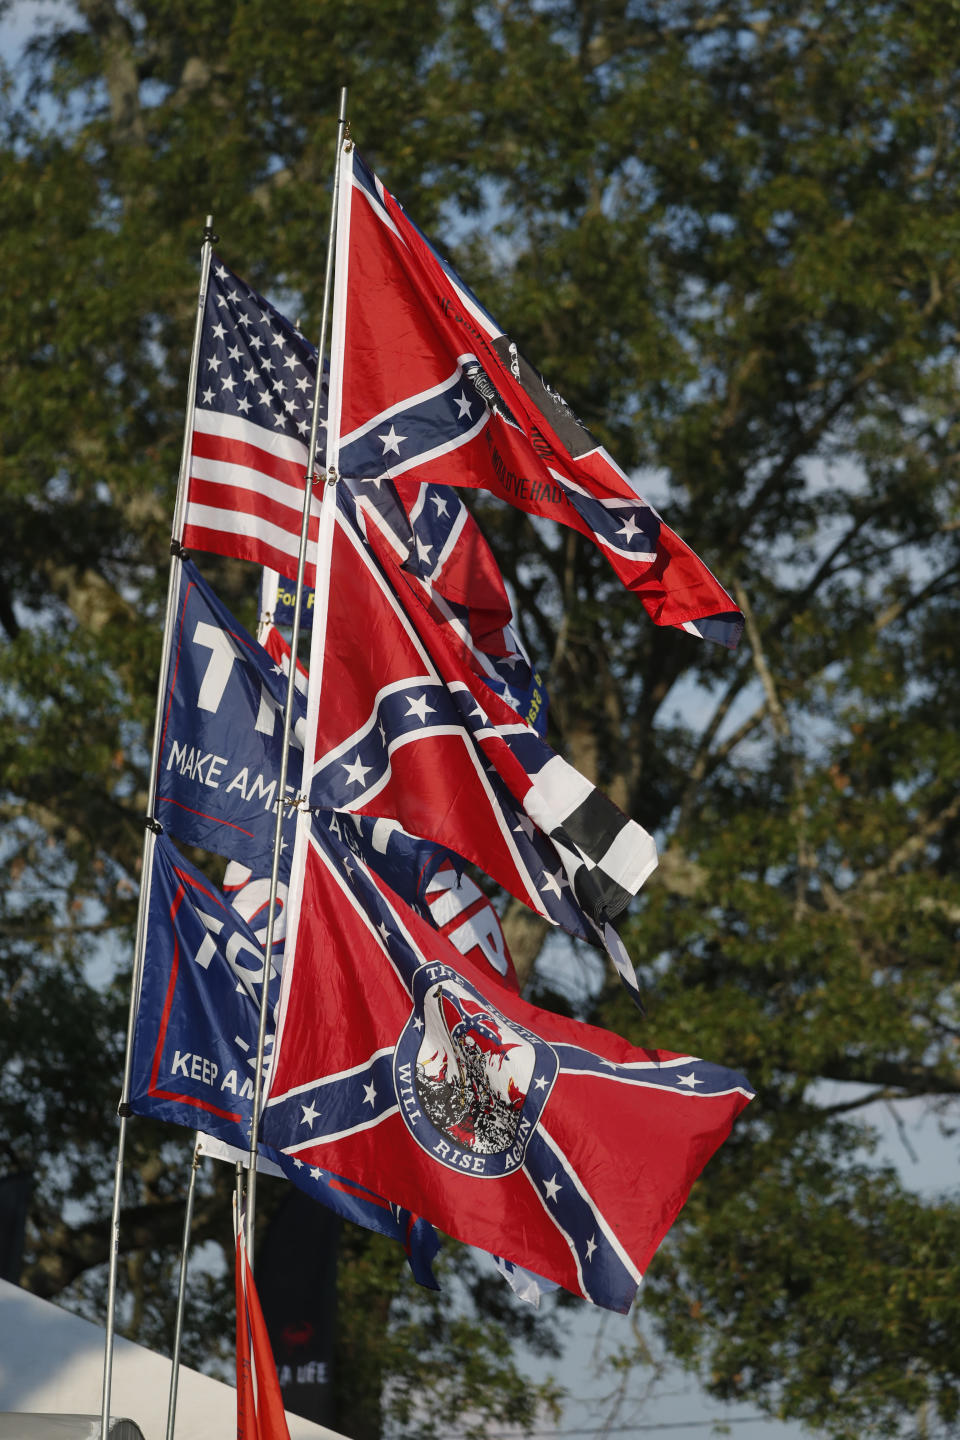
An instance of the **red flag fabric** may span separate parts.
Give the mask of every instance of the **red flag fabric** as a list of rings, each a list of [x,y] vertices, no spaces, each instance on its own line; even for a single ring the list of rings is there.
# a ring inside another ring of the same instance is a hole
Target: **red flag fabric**
[[[449,628],[438,622],[419,583],[394,566],[389,575],[359,531],[351,498],[337,487],[336,503],[321,520],[321,539],[329,545],[329,582],[318,562],[317,616],[312,635],[310,699],[305,738],[305,785],[312,807],[394,818],[407,832],[435,841],[473,862],[538,913],[576,935],[606,947],[626,984],[636,993],[636,977],[612,923],[656,866],[656,849],[651,836],[546,744],[530,725],[478,678]]]
[[[269,1338],[247,1257],[243,1223],[238,1226],[236,1246],[236,1281],[237,1440],[290,1440],[283,1402]]]
[[[192,423],[183,541],[186,547],[255,561],[282,575],[296,576],[317,353],[287,319],[217,259],[211,270],[204,305]],[[471,662],[494,688],[542,730],[547,697],[520,640],[512,607],[495,560],[472,515],[448,487],[405,481],[402,487],[361,483],[357,497],[398,559],[429,586],[447,622],[471,647]],[[314,585],[313,547],[306,554],[306,584]],[[308,535],[316,539],[318,502],[315,495]]]
[[[741,1075],[689,1055],[636,1048],[611,1033],[536,1008],[459,952],[391,892],[330,834],[300,825],[292,881],[293,958],[288,957],[262,1138],[306,1165],[337,1169],[412,1206],[455,1237],[504,1257],[608,1308],[627,1311],[644,1270],[684,1203],[692,1184],[753,1094]]]
[[[662,520],[560,396],[529,363],[455,272],[447,265],[353,149],[345,151],[341,182],[330,406],[334,461],[341,475],[372,486],[401,477],[483,488],[529,513],[546,516],[581,532],[599,546],[624,584],[638,594],[653,620],[733,647],[744,624],[739,610],[700,559]]]

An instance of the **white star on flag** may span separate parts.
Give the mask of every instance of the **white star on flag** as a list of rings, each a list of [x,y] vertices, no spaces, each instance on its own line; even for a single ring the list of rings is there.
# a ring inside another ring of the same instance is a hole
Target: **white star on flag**
[[[389,432],[385,435],[379,435],[378,438],[383,444],[383,454],[385,455],[389,452],[396,453],[399,457],[399,448],[400,442],[404,441],[408,437],[402,435],[398,435],[392,423]]]
[[[362,786],[366,775],[372,767],[368,767],[364,766],[358,753],[355,761],[350,764],[345,764],[341,762],[342,767],[346,770],[349,781]]]
[[[303,1114],[301,1124],[306,1123],[312,1128],[312,1123],[318,1116],[320,1112],[313,1108],[312,1101],[307,1107],[301,1106]]]
[[[545,1192],[546,1198],[550,1199],[556,1202],[557,1194],[563,1187],[556,1182],[556,1174],[550,1180],[545,1182]]]
[[[542,892],[548,892],[556,894],[558,898],[562,897],[562,887],[566,882],[561,870],[557,870],[556,874],[552,874],[546,871],[543,872],[543,882],[540,887]]]
[[[694,1072],[692,1071],[685,1075],[678,1075],[678,1084],[687,1086],[692,1089],[697,1085],[704,1082],[697,1078]]]
[[[405,696],[408,702],[409,708],[407,712],[407,716],[416,716],[422,723],[426,723],[427,713],[435,713],[434,708],[428,705],[426,694],[425,694],[416,699],[410,696]]]

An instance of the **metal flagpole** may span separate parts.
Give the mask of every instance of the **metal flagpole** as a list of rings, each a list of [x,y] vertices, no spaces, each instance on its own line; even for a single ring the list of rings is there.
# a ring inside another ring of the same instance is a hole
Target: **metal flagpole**
[[[114,1342],[120,1211],[127,1120],[131,1112],[129,1104],[134,1030],[142,971],[155,837],[159,829],[154,814],[166,677],[172,645],[173,622],[176,611],[181,569],[180,557],[186,499],[186,488],[193,429],[193,419],[201,333],[213,244],[218,240],[212,230],[212,216],[207,216],[203,236],[198,303],[189,373],[184,435],[171,539],[171,558],[148,787],[147,814],[142,858],[141,879],[122,1089],[118,1108],[119,1126],[114,1185],[109,1260],[107,1310],[101,1417],[101,1440],[108,1440],[110,1398]]]
[[[174,1434],[185,1297],[189,1250],[197,1172],[200,1159],[200,1138],[198,1133],[196,1137],[191,1166],[185,1210],[183,1237],[179,1278],[176,1318],[168,1408],[166,1440],[173,1440]]]
[[[269,896],[251,1127],[249,1160],[247,1174],[246,1245],[248,1260],[253,1268],[257,1165],[257,1135],[261,1110],[269,980],[271,967],[286,790],[286,782],[296,680],[296,672],[309,523],[312,505],[323,375],[324,348],[329,317],[342,150],[346,127],[347,87],[340,91],[335,169],[326,259],[314,399],[306,472],[293,621],[290,645],[291,655],[287,686],[274,847]],[[309,776],[304,772],[304,782],[309,791]]]

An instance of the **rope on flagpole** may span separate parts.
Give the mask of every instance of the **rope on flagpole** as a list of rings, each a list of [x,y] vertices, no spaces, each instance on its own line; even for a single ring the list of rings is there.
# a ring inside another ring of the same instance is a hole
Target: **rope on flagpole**
[[[154,816],[166,677],[172,646],[173,627],[180,581],[183,529],[201,335],[213,245],[217,242],[211,214],[207,216],[203,234],[197,311],[189,371],[184,433],[170,546],[171,556],[151,755],[139,901],[121,1097],[118,1107],[119,1125],[112,1208],[101,1417],[100,1440],[108,1440],[115,1325],[119,1230],[127,1119],[132,1113],[129,1102],[132,1069],[133,1041],[143,964],[155,835],[163,832]]]
[[[312,509],[323,377],[324,350],[329,318],[342,150],[347,129],[346,113],[347,87],[342,87],[340,94],[335,165],[326,261],[313,407],[306,472],[304,478],[304,494],[285,708],[276,822],[268,907],[251,1125],[245,1224],[247,1253],[252,1268],[254,1249],[258,1132],[262,1100],[265,1045],[269,1002],[269,978],[271,971],[283,826],[287,807],[286,786],[289,747],[292,729],[303,590],[310,518]],[[304,770],[304,782],[309,794],[309,776]],[[292,803],[299,806],[301,796],[296,796]]]

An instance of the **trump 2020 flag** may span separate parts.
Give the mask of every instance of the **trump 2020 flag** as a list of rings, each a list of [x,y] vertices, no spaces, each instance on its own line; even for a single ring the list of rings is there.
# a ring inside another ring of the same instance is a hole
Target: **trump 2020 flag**
[[[260,588],[259,610],[261,623],[290,628],[293,624],[296,598],[296,585],[268,567],[263,567]],[[308,632],[312,624],[314,593],[311,588],[305,586],[301,606],[301,631]]]
[[[615,1035],[535,1008],[470,962],[372,876],[328,831],[310,831],[301,819],[292,880],[292,947],[285,965],[278,1034],[262,1131],[268,1145],[308,1164],[334,1167],[375,1188],[386,1189],[454,1236],[529,1269],[606,1308],[627,1311],[644,1270],[687,1197],[691,1185],[753,1094],[741,1076],[693,1056],[635,1048]]]
[[[471,876],[459,871],[444,849],[406,834],[394,821],[320,811],[314,815],[313,825],[328,827],[405,901],[449,939],[459,951],[472,957],[481,969],[487,964],[513,989],[520,988],[496,909]],[[254,876],[247,868],[230,861],[224,876],[223,894],[251,926],[260,945],[265,944],[270,882],[268,876]],[[289,855],[281,856],[281,881],[278,887],[272,952],[278,967],[282,967],[289,874]]]
[[[583,533],[601,549],[624,584],[638,594],[653,620],[733,647],[742,631],[743,616],[704,564],[640,496],[604,448],[588,432],[556,390],[546,383],[350,146],[344,151],[340,187],[329,425],[338,442],[338,473],[368,486],[402,477],[482,488],[533,514],[548,516]]]
[[[157,782],[157,815],[163,825],[182,840],[270,873],[274,847],[287,680],[282,663],[271,658],[226,609],[189,560],[184,560],[167,678]],[[301,782],[305,701],[298,687],[288,762],[287,797],[294,796]],[[292,845],[294,822],[289,814],[285,826],[284,847]]]
[[[265,964],[261,942],[242,916],[199,870],[182,857],[165,834],[156,838],[151,873],[146,945],[133,1044],[130,1102],[134,1113],[195,1129],[246,1154],[249,1148],[261,994]],[[344,1218],[398,1240],[405,1249],[416,1280],[436,1289],[430,1265],[439,1243],[431,1225],[361,1184],[260,1147],[267,1160],[275,1162],[297,1186]],[[273,955],[264,1061],[269,1070],[274,1040],[274,1016],[281,986]]]
[[[265,966],[263,950],[247,924],[204,875],[179,854],[166,833],[156,837],[150,882],[147,934],[134,1037],[130,1103],[136,1113],[203,1130],[226,1143],[249,1147],[259,1012]],[[270,1014],[279,1000],[280,976],[274,971],[271,978]],[[272,1053],[273,1027],[271,1023],[266,1044],[266,1061]]]
[[[519,990],[516,974],[497,913],[489,899],[469,875],[458,875],[454,866],[448,862],[438,867],[425,889],[429,920],[463,954],[469,956],[481,971],[488,964],[510,989]],[[403,898],[402,892],[394,885],[390,887]]]

